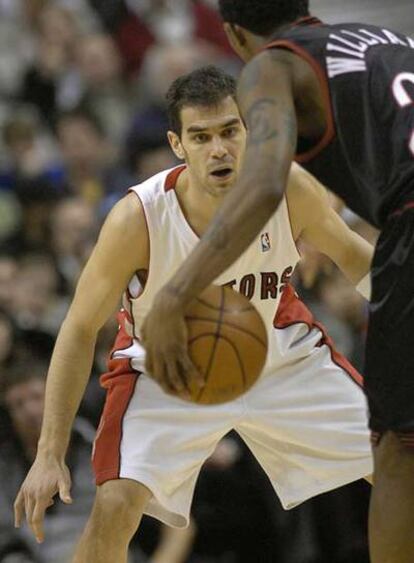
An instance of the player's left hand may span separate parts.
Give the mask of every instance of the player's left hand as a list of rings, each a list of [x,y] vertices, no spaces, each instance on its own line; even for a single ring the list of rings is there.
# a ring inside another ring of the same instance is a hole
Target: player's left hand
[[[173,295],[165,289],[159,292],[148,315],[145,320],[141,332],[142,342],[146,350],[146,373],[158,382],[165,392],[180,395],[185,398],[189,398],[189,386],[190,382],[200,388],[204,386],[204,378],[195,367],[188,354],[187,341],[187,329],[184,317],[184,309]]]

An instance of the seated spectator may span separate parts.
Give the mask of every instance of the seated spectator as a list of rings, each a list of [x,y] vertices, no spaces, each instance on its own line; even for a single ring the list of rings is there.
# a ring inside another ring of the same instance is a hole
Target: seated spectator
[[[155,43],[174,45],[192,41],[196,39],[204,40],[219,50],[221,55],[234,56],[228,44],[216,11],[201,1],[195,2],[188,0],[133,0],[126,0],[128,10],[115,32],[117,40],[126,63],[127,68],[130,73],[137,73],[140,69],[147,51]]]
[[[79,90],[77,82],[77,75],[72,72],[74,48],[78,32],[78,23],[73,13],[70,11],[52,4],[47,6],[38,14],[35,21],[37,30],[36,43],[36,55],[32,66],[27,69],[19,96],[21,100],[35,106],[46,123],[51,125],[58,111],[72,107],[79,101]]]
[[[141,134],[138,129],[130,137],[127,144],[126,151],[128,155],[128,160],[131,172],[136,182],[141,182],[156,174],[160,170],[164,170],[172,167],[178,164],[169,146],[166,142],[166,136],[164,131],[158,135],[154,134],[148,137]]]
[[[72,478],[71,494],[74,501],[68,505],[64,505],[57,496],[54,506],[48,510],[44,523],[46,540],[43,544],[37,544],[26,524],[17,530],[13,525],[13,502],[29,466],[33,461],[36,455],[43,413],[45,386],[45,365],[32,359],[29,370],[27,361],[17,363],[0,379],[1,399],[11,421],[11,433],[8,440],[0,444],[0,562],[5,563],[69,563],[77,539],[84,527],[93,501],[95,488],[93,482],[90,460],[94,431],[93,427],[83,418],[77,417],[74,424],[67,460]],[[193,531],[168,529],[164,531],[151,559],[153,563],[185,563],[193,538]],[[147,560],[135,541],[131,548],[131,562],[142,563]]]
[[[12,293],[15,279],[18,267],[16,258],[4,251],[5,252],[0,252],[0,309],[6,313],[10,310],[11,305]]]
[[[116,151],[107,138],[100,122],[92,112],[81,108],[60,114],[56,124],[57,135],[64,162],[61,179],[69,194],[79,196],[94,206],[99,207],[103,198],[113,195],[118,198],[122,196],[131,183],[131,178],[118,166]]]
[[[52,174],[59,161],[57,148],[51,137],[47,135],[33,113],[21,108],[16,108],[12,116],[4,124],[2,132],[8,167],[3,170],[3,175],[7,174],[9,178],[9,183],[0,187],[4,188],[15,189],[16,183],[26,179],[36,179],[44,175]]]
[[[2,402],[10,418],[12,431],[7,441],[0,446],[0,560],[5,563],[18,553],[23,558],[16,560],[37,563],[68,563],[75,542],[84,526],[92,504],[94,493],[93,481],[90,465],[90,454],[94,432],[93,428],[83,419],[77,419],[74,427],[68,460],[72,475],[72,490],[75,500],[71,506],[64,506],[58,501],[48,513],[45,522],[47,541],[39,546],[26,526],[17,530],[13,526],[13,501],[28,467],[35,458],[40,431],[43,412],[45,381],[44,376],[45,366],[38,362],[32,361],[29,370],[26,362],[14,366],[1,378],[1,390]]]
[[[66,309],[66,303],[60,301],[57,293],[58,285],[58,274],[51,256],[45,253],[30,253],[22,256],[19,260],[12,290],[10,310],[18,328],[22,331],[37,330],[54,336],[63,319]]]
[[[98,223],[93,206],[80,197],[65,197],[56,204],[49,218],[49,247],[54,257],[55,263],[63,283],[62,292],[70,295],[74,290],[80,273],[89,256],[97,237]]]
[[[92,108],[102,123],[107,137],[115,144],[123,141],[134,108],[135,102],[132,90],[124,75],[122,58],[114,41],[109,34],[87,34],[78,41],[77,48],[77,59],[83,90],[83,103],[88,107]]]

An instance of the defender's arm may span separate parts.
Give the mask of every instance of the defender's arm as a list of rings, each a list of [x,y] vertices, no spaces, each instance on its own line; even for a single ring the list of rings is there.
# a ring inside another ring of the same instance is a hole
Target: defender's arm
[[[373,247],[364,239],[350,228],[332,208],[325,189],[317,180],[298,165],[294,165],[291,172],[287,194],[287,199],[291,216],[293,235],[296,240],[300,238],[331,259],[354,285],[358,284],[369,272],[373,254]]]
[[[58,336],[52,358],[47,379],[44,416],[37,457],[17,497],[15,504],[15,521],[19,526],[24,513],[39,542],[43,540],[43,530],[42,526],[44,511],[58,491],[63,502],[70,502],[70,478],[64,460],[70,437],[72,424],[83,394],[92,366],[96,338],[99,330],[116,308],[121,295],[136,270],[147,267],[147,233],[143,211],[135,194],[130,194],[118,203],[111,212],[102,229],[97,243],[79,281],[75,296]]]

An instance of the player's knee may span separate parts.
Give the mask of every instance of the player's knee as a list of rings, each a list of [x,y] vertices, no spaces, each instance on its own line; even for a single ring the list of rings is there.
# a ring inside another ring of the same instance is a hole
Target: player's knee
[[[138,525],[143,512],[151,496],[151,492],[142,484],[128,480],[114,480],[106,483],[98,487],[93,513],[95,520],[102,524],[107,525],[110,530],[116,527],[116,522],[122,522],[122,526],[125,531],[130,530],[134,530]]]

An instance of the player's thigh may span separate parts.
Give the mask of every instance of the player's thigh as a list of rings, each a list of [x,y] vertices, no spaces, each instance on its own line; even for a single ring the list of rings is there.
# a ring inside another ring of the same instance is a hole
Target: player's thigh
[[[252,396],[247,395],[248,418],[237,429],[273,482],[281,497],[285,496],[284,505],[289,506],[325,490],[370,474],[372,470],[372,459],[368,426],[367,405],[363,391],[347,372],[332,361],[330,348],[326,345],[315,349],[309,356],[293,365],[284,367],[258,384]]]

